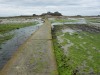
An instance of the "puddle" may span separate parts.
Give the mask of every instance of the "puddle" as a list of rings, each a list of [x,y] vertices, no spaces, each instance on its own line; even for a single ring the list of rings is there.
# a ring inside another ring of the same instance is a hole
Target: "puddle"
[[[82,36],[77,37],[80,39],[83,39]]]
[[[70,28],[67,28],[61,31],[64,33],[69,32],[69,33],[73,33],[76,32],[76,31]]]
[[[68,55],[68,48],[74,45],[69,39],[67,39],[65,40],[69,43],[63,46],[62,47],[65,55]],[[63,34],[59,36],[57,36],[57,38],[59,43],[61,43],[65,41],[63,40],[62,37],[63,36],[65,35]]]
[[[68,50],[71,46],[75,45],[74,44],[70,42],[71,43],[64,45],[66,46],[62,46],[62,47],[64,50],[64,54],[67,55],[68,55]],[[69,41],[70,41],[70,40],[69,39]]]
[[[3,38],[4,37],[1,33],[0,36],[0,38]]]
[[[52,23],[52,25],[58,25],[71,24],[87,24],[86,20],[83,18],[68,18],[68,20],[76,20],[76,22],[66,22],[62,23],[58,22]]]
[[[62,36],[64,36],[64,33],[63,35],[57,36],[57,38],[59,41],[59,43],[62,43],[63,41]]]
[[[12,34],[14,34],[14,37],[1,45],[0,48],[0,69],[2,69],[2,68],[11,57],[16,50],[17,50],[19,46],[25,42],[32,34],[34,32],[42,25],[42,24],[42,23],[35,26],[26,27],[15,30],[12,31],[5,35]]]

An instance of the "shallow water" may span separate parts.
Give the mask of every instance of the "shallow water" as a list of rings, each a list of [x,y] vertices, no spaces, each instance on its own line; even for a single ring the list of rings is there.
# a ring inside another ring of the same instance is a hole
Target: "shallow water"
[[[69,33],[73,33],[77,31],[70,28],[67,28],[61,31],[64,33],[69,32]]]
[[[6,34],[7,35],[10,33],[10,34],[14,34],[14,37],[11,39],[7,41],[0,46],[0,69],[2,69],[2,68],[11,57],[16,50],[17,50],[19,46],[25,42],[32,34],[34,32],[42,25],[42,24],[42,23],[35,26],[26,27],[15,30],[14,30]]]
[[[58,25],[71,24],[87,24],[87,23],[84,18],[67,18],[70,20],[76,20],[76,22],[66,22],[62,23],[58,22],[52,23],[52,25]]]

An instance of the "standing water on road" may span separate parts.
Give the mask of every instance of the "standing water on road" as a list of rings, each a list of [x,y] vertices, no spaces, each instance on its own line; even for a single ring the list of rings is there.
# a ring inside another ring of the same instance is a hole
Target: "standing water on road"
[[[14,37],[11,39],[3,43],[0,47],[0,69],[4,68],[3,67],[9,59],[10,59],[14,52],[16,52],[16,51],[20,45],[24,43],[26,39],[27,40],[32,34],[32,33],[36,31],[42,24],[43,23],[33,26],[26,27],[15,30],[12,31],[7,34],[14,34]]]

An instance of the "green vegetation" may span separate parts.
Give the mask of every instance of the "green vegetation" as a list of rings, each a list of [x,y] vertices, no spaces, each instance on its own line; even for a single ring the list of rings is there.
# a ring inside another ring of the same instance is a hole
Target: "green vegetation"
[[[56,38],[53,39],[54,44],[54,48],[57,62],[58,67],[59,75],[81,75],[83,73],[87,75],[90,73],[92,73],[98,75],[96,74],[100,73],[100,67],[99,69],[100,60],[99,62],[100,54],[100,42],[99,37],[100,39],[100,33],[96,33],[81,31],[80,33],[76,32],[72,34],[74,35],[70,35],[70,33],[66,32],[68,33],[62,33],[65,35],[61,37],[63,38],[61,39],[65,40],[61,43],[58,43],[59,40]],[[72,43],[74,44],[68,48],[68,53],[65,54],[64,51],[65,50],[61,47],[67,45],[68,43],[67,39],[70,40],[71,44]],[[58,33],[57,31],[54,35],[54,36],[58,36],[58,34]],[[61,34],[59,34],[59,35],[63,35]]]
[[[0,34],[3,34],[12,30],[21,28],[34,25],[39,24],[36,22],[28,22],[26,23],[17,23],[5,24],[0,24]]]
[[[50,22],[54,23],[57,22],[63,23],[68,22],[77,22],[79,20],[75,20],[65,19],[58,19]]]
[[[91,66],[92,67],[95,73],[99,72],[99,66],[98,68],[100,61],[98,61],[100,56],[99,55],[100,45],[99,47],[100,43],[100,39],[99,41],[100,35],[100,34],[84,32],[82,32],[77,35],[73,34],[75,35],[69,35],[69,33],[66,33],[64,37],[65,38],[69,39],[69,41],[70,39],[73,44],[74,42],[74,45],[69,48],[69,55],[68,55],[71,59],[72,61],[73,59],[73,66],[71,63],[71,67],[72,65],[74,70],[77,66],[81,65],[79,66],[83,66],[82,65],[85,60],[87,64],[86,65],[90,67],[85,68],[84,67],[84,71],[89,71],[90,69]],[[78,38],[81,36],[83,38]]]
[[[21,28],[34,25],[38,24],[38,22],[29,22],[25,23],[16,23],[4,24],[0,24],[0,34],[2,34],[3,36],[4,37],[0,37],[0,45],[4,42],[12,38],[14,35],[8,34],[10,35],[3,35],[4,34],[12,30]]]
[[[86,17],[87,21],[95,23],[100,23],[100,18],[87,18]]]
[[[72,73],[71,67],[70,67],[68,62],[70,59],[65,56],[63,52],[63,49],[62,49],[60,44],[56,43],[58,42],[57,39],[53,39],[54,45],[55,54],[57,62],[59,75],[71,75]]]
[[[3,37],[0,37],[0,45],[4,42],[12,38],[14,35],[10,35],[12,34],[8,35],[7,35]]]

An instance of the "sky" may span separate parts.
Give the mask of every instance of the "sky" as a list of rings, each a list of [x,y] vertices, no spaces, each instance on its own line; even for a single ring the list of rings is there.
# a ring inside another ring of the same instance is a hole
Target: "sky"
[[[6,16],[12,16],[27,15],[38,14],[38,15],[42,13],[45,13],[49,11],[52,12],[58,11],[64,15],[68,16],[81,15],[89,16],[94,15],[100,15],[100,0],[0,0],[0,15],[1,17]]]

